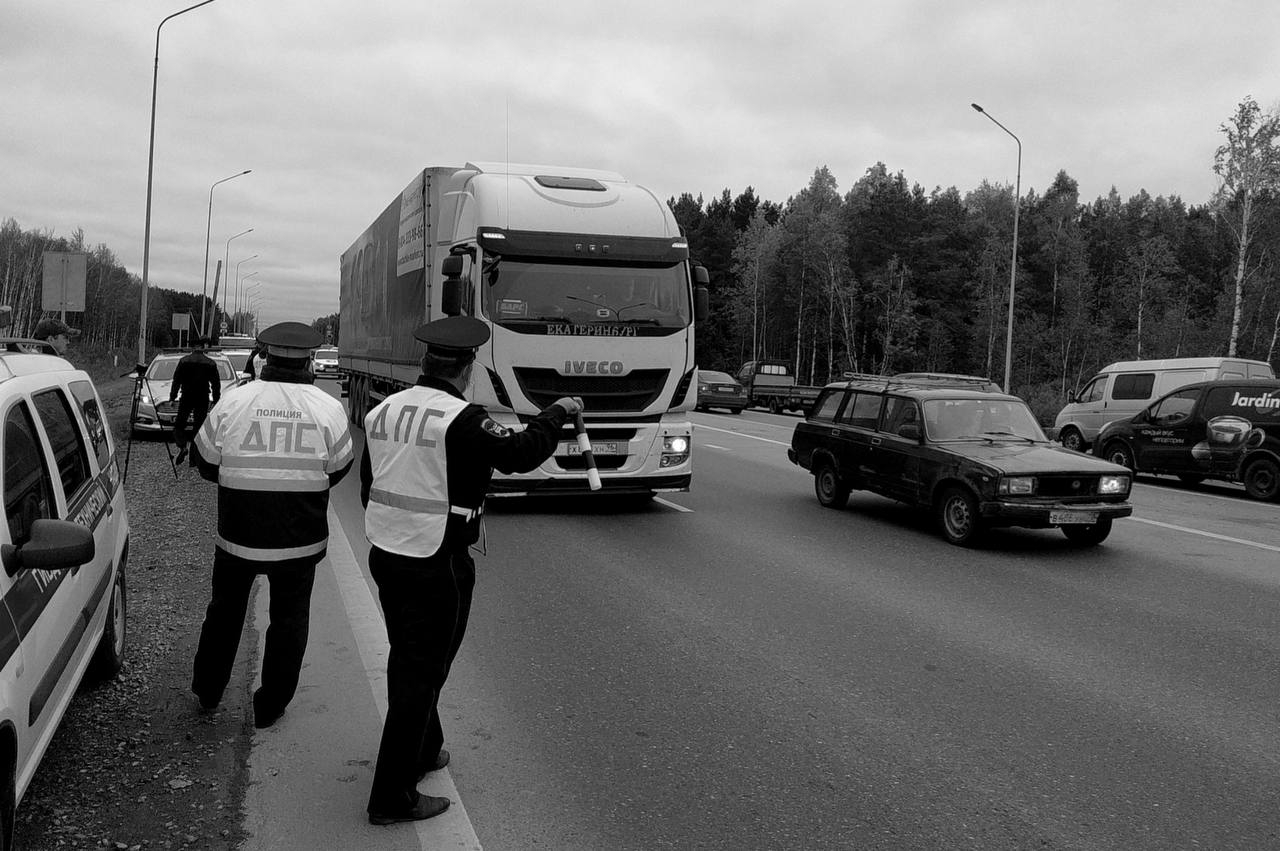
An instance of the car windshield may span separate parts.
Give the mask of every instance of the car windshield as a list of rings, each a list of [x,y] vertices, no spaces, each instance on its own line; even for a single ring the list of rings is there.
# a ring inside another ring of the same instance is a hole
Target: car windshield
[[[707,383],[721,383],[730,384],[735,382],[728,374],[723,372],[703,370],[699,370],[698,376],[700,381]]]
[[[936,399],[925,401],[923,407],[927,436],[936,441],[999,439],[1018,439],[1032,441],[1046,441],[1045,436],[1028,406],[1020,400],[1000,399]]]
[[[316,359],[331,360],[336,360],[338,357],[338,349],[334,348],[321,348],[316,351],[315,356]]]
[[[244,372],[250,353],[249,351],[223,352],[231,363],[235,371]]]
[[[172,381],[177,365],[181,359],[180,357],[166,357],[154,359],[146,373],[146,378],[151,381]],[[231,362],[225,356],[211,358],[217,367],[220,381],[227,381],[234,380],[235,376]]]
[[[484,312],[500,325],[529,333],[543,333],[548,324],[629,326],[635,329],[629,336],[664,335],[691,324],[691,312],[688,281],[682,265],[647,267],[541,262],[504,258],[485,272]]]

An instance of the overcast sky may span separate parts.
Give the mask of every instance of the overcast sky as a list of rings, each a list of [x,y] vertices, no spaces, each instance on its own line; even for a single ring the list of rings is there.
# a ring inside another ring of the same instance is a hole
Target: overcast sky
[[[1271,112],[1280,97],[1280,2],[1174,2],[909,2],[698,0],[618,3],[586,0],[364,0],[217,0],[166,22],[160,39],[149,282],[158,287],[202,291],[211,184],[248,168],[252,173],[218,185],[213,194],[208,280],[211,293],[216,261],[228,255],[232,281],[261,298],[264,321],[309,320],[338,310],[338,257],[423,166],[506,161],[612,169],[666,197],[744,191],[781,203],[806,186],[816,167],[827,165],[845,192],[877,160],[927,188],[1014,182],[1017,146],[969,104],[976,101],[1023,142],[1022,189],[1043,192],[1061,168],[1077,179],[1085,202],[1116,188],[1125,199],[1141,190],[1203,204],[1216,186],[1211,164],[1222,124],[1248,94]],[[134,274],[142,274],[149,123],[157,25],[196,0],[5,0],[0,18],[0,217],[63,237],[82,227],[90,245],[106,244]]]

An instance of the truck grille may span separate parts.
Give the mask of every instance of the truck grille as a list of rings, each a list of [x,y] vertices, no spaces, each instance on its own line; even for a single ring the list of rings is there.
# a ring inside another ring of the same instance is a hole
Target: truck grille
[[[1097,487],[1098,477],[1091,475],[1042,475],[1037,477],[1037,495],[1052,497],[1092,496],[1097,494]]]
[[[660,395],[670,372],[664,369],[636,370],[625,376],[591,376],[587,375],[563,376],[554,369],[536,368],[515,368],[514,373],[517,382],[525,397],[542,409],[564,396],[582,397],[586,412],[615,411],[643,411]]]

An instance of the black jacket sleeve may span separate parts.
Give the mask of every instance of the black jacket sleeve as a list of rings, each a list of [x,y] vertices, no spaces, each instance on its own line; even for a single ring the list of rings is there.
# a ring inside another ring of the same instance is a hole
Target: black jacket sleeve
[[[221,383],[216,364],[209,363],[209,381],[212,403],[216,403],[220,399],[221,387]]]
[[[560,440],[561,430],[568,416],[567,412],[558,405],[552,405],[527,423],[523,431],[515,431],[494,422],[482,407],[473,404],[460,415],[456,424],[461,442],[479,458],[487,459],[489,465],[505,474],[531,472],[554,453]]]
[[[362,453],[360,465],[360,497],[362,506],[367,508],[373,478],[372,473],[370,456],[366,442]]]

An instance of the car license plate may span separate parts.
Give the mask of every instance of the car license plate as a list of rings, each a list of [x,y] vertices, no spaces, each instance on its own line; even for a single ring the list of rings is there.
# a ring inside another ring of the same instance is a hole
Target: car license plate
[[[592,441],[592,449],[593,455],[613,455],[622,454],[619,448],[620,444],[616,441]],[[571,456],[581,455],[581,450],[577,443],[570,443],[565,445],[567,446],[567,454]]]
[[[733,386],[721,385],[716,388],[718,392],[729,394],[735,394],[735,389]]]
[[[1098,521],[1098,511],[1050,511],[1049,520],[1051,524],[1061,525],[1078,524],[1092,524]]]

